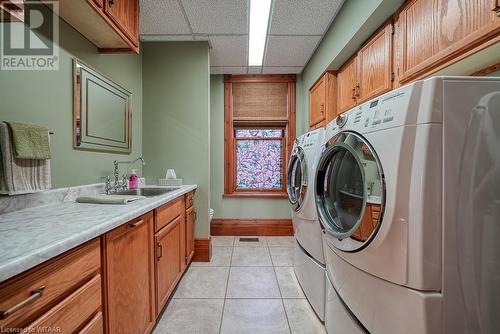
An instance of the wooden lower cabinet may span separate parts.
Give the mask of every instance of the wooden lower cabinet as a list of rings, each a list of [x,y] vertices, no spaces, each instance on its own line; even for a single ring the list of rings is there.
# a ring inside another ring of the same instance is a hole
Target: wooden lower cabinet
[[[159,314],[168,300],[178,281],[182,275],[183,269],[182,263],[184,262],[182,245],[181,240],[183,235],[181,222],[184,216],[180,214],[167,225],[155,234],[156,257],[155,266],[156,297],[157,305],[157,314]]]
[[[50,330],[54,332],[89,334],[121,334],[126,333],[141,334],[150,333],[157,319],[194,255],[194,231],[196,216],[194,205],[194,190],[101,236],[4,282],[0,282],[0,329],[11,332],[38,332]]]
[[[196,214],[193,205],[186,210],[186,255],[185,260],[187,265],[190,263],[194,255],[195,249],[194,243],[195,227]]]
[[[69,333],[76,333],[83,329],[94,316],[102,311],[102,302],[100,264],[101,256],[99,239],[95,239],[11,279],[0,284],[0,327],[2,331],[34,333],[50,330],[54,332]],[[102,323],[94,325],[94,333],[103,333]]]
[[[98,312],[79,332],[79,334],[100,334],[104,333],[103,328],[103,317],[102,312]]]
[[[155,308],[154,266],[153,231],[153,213],[150,212],[105,234],[103,238],[104,248],[106,313],[105,317],[107,325],[107,333],[113,334],[132,333],[150,333],[156,319]]]

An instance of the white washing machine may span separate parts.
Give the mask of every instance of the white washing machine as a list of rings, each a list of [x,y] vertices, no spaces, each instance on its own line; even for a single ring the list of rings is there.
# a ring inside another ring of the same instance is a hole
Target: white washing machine
[[[500,233],[500,113],[500,78],[437,77],[413,83],[356,107],[327,125],[328,137],[317,168],[315,194],[319,218],[323,231],[323,242],[327,273],[327,291],[325,324],[329,334],[342,333],[492,333],[500,331],[500,247],[498,240]]]
[[[292,217],[295,238],[294,259],[294,269],[297,278],[309,302],[320,319],[324,320],[325,290],[325,272],[321,230],[318,223],[313,190],[316,164],[319,159],[324,138],[324,128],[320,128],[298,137],[295,141],[287,171],[287,191],[292,210]]]

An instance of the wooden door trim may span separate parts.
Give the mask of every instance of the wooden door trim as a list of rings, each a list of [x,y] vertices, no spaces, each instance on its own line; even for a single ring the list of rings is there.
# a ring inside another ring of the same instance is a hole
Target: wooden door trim
[[[194,243],[195,248],[195,252],[192,261],[195,262],[210,262],[212,254],[211,236],[210,238],[210,236],[206,238],[195,238]]]
[[[216,236],[232,236],[236,235],[245,236],[293,236],[294,234],[293,227],[291,219],[240,219],[218,218],[211,221],[211,235]]]

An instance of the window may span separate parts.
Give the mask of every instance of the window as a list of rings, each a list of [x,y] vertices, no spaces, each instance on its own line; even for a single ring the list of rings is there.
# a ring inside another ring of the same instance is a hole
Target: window
[[[225,79],[225,175],[224,196],[259,197],[286,197],[285,172],[295,134],[295,76],[233,76],[227,75]]]

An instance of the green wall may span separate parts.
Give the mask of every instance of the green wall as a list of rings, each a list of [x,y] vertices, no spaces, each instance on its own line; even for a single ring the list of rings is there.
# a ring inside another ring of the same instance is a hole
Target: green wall
[[[210,96],[209,54],[208,43],[204,42],[156,42],[142,44],[143,71],[143,154],[147,164],[144,169],[148,183],[157,183],[159,178],[163,178],[168,168],[175,169],[177,176],[183,179],[184,184],[197,184],[196,205],[198,216],[196,227],[196,237],[205,237],[209,235],[208,213],[210,200]]]
[[[210,151],[211,171],[210,177],[211,189],[211,206],[215,211],[216,218],[277,218],[282,218],[286,219],[291,217],[290,207],[287,199],[263,199],[247,198],[243,199],[233,198],[223,198],[224,176],[224,84],[222,75],[211,75],[210,86],[210,138],[211,147]]]
[[[314,54],[309,61],[302,73],[301,88],[302,96],[301,100],[302,104],[300,108],[302,115],[299,134],[307,132],[309,123],[309,100],[308,91],[311,86],[322,74],[326,69],[337,69],[350,57],[357,51],[360,47],[400,6],[405,0],[347,0],[344,4]]]
[[[140,55],[102,55],[98,53],[96,47],[61,19],[59,23],[60,31],[59,42],[60,46],[59,61],[59,71],[0,71],[0,120],[26,122],[33,123],[45,126],[55,133],[51,136],[52,170],[52,187],[58,187],[86,184],[101,182],[101,177],[113,174],[113,159],[127,159],[141,155],[142,151],[142,64]],[[132,93],[133,131],[132,137],[133,141],[132,146],[133,151],[131,155],[125,155],[79,151],[73,149],[72,131],[73,99],[73,81],[72,61],[75,56],[127,89]],[[141,166],[137,165],[133,167],[141,170]]]

